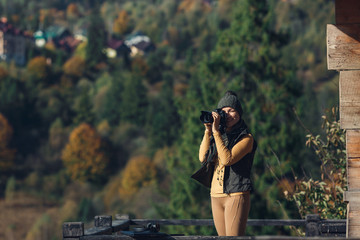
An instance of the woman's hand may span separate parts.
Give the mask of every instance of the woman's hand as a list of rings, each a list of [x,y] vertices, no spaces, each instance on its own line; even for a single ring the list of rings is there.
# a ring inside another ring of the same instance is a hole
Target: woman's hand
[[[212,115],[214,120],[212,124],[212,132],[219,132],[220,119],[221,117],[218,113],[214,112],[212,112]]]
[[[210,132],[211,134],[212,132],[212,123],[204,123],[204,124],[206,131]]]

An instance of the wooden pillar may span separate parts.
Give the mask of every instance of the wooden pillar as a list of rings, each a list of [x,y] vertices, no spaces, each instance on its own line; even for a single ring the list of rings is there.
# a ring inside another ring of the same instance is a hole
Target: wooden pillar
[[[360,177],[360,0],[335,0],[335,15],[336,25],[327,25],[327,61],[329,70],[336,70],[340,72],[339,76],[339,90],[340,124],[341,128],[346,130],[347,173],[348,190],[344,195],[344,201],[348,202],[348,208],[346,237],[360,237],[360,206]]]
[[[84,236],[84,223],[82,222],[67,222],[63,223],[63,239],[66,240],[79,240],[80,238],[80,237]]]

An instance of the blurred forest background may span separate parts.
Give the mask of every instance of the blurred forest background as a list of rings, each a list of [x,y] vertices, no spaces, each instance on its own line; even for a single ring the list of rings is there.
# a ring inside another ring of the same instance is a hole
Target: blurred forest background
[[[128,214],[136,218],[173,218],[178,219],[211,218],[209,191],[190,179],[190,175],[199,168],[198,149],[204,129],[199,119],[200,111],[214,109],[218,100],[227,89],[236,91],[244,107],[244,117],[259,145],[253,168],[255,191],[252,195],[251,219],[300,218],[297,207],[284,196],[284,184],[290,185],[296,176],[319,176],[321,163],[312,149],[305,145],[308,132],[323,135],[321,116],[329,109],[338,105],[338,72],[326,70],[326,24],[334,23],[334,0],[104,0],[0,0],[0,14],[8,23],[27,33],[45,32],[55,26],[67,30],[70,35],[80,34],[84,36],[73,49],[66,51],[48,37],[44,46],[29,46],[26,51],[26,64],[18,65],[11,61],[0,61],[0,239],[61,239],[61,226],[64,221],[82,221],[92,225],[94,215]],[[248,227],[247,235],[272,234],[294,234],[291,229],[267,227],[257,229]],[[212,228],[180,227],[175,229],[161,229],[169,233],[216,234]],[[147,47],[136,49],[128,43],[137,36],[141,36]],[[106,51],[111,41],[122,44],[115,57]]]

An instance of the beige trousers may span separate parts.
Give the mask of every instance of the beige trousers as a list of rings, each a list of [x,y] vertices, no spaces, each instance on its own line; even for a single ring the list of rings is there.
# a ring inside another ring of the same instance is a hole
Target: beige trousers
[[[250,208],[250,192],[245,193],[240,195],[219,197],[211,197],[211,201],[212,211],[214,222],[217,232],[219,236],[243,236],[245,233],[246,225]]]

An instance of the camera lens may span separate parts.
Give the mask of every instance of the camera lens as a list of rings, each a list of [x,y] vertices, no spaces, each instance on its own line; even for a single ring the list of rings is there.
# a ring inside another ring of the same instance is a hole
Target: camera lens
[[[213,121],[212,113],[208,111],[201,111],[201,114],[200,119],[202,123],[212,123]]]

